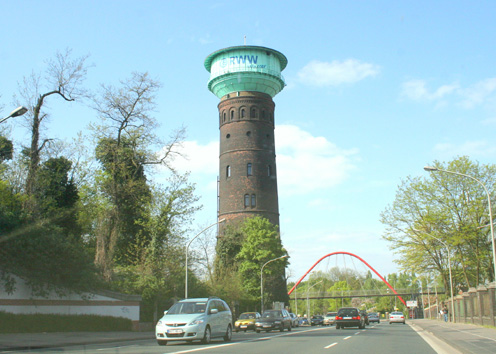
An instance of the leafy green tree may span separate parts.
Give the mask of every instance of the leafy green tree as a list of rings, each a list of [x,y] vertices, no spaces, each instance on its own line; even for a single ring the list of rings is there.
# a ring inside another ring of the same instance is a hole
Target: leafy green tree
[[[33,193],[38,205],[39,217],[54,223],[62,229],[63,234],[77,238],[81,238],[81,230],[77,218],[77,204],[79,197],[77,189],[73,181],[68,176],[72,163],[64,157],[58,158],[52,158],[43,163],[37,174],[35,187]]]
[[[402,268],[419,272],[425,269],[436,268],[443,276],[445,288],[448,288],[448,247],[452,253],[451,256],[454,281],[468,287],[493,280],[491,239],[489,235],[487,196],[479,184],[471,179],[441,172],[429,174],[425,177],[408,177],[400,184],[394,203],[385,209],[381,215],[381,221],[387,228],[383,238],[390,242],[390,248],[400,255],[399,263]],[[460,157],[446,164],[435,161],[434,166],[442,169],[466,174],[481,180],[489,189],[490,194],[494,194],[496,171],[496,165],[482,165],[471,161],[466,157]]]
[[[13,145],[12,141],[3,136],[0,135],[0,165],[3,161],[10,160],[11,160],[13,156]]]
[[[151,193],[145,171],[146,165],[161,165],[169,167],[169,160],[175,153],[175,148],[184,135],[182,130],[176,132],[171,141],[166,143],[162,142],[155,134],[157,123],[151,115],[155,107],[155,95],[161,84],[150,78],[147,73],[133,73],[129,79],[122,81],[120,89],[102,84],[102,94],[95,99],[95,108],[102,120],[102,125],[93,126],[98,144],[95,157],[100,161],[102,168],[96,180],[99,189],[105,199],[104,217],[100,219],[96,228],[96,262],[100,267],[106,279],[112,279],[114,262],[121,266],[136,264],[137,258],[132,259],[134,249],[139,245],[145,245],[152,239],[143,225],[149,217],[146,206],[150,203]]]
[[[259,299],[260,293],[260,272],[263,265],[270,260],[287,255],[286,251],[282,245],[277,227],[264,218],[257,216],[252,218],[247,218],[240,228],[240,230],[244,236],[242,247],[236,257],[239,267],[239,271],[243,280],[243,287],[247,296],[253,299]],[[288,303],[288,298],[286,290],[285,269],[288,263],[287,259],[284,258],[271,263],[264,268],[263,272],[264,284],[264,301],[268,304],[274,301],[278,301]]]

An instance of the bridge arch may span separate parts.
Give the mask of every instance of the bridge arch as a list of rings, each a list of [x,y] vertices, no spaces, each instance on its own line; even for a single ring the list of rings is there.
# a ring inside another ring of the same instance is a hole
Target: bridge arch
[[[302,276],[289,291],[288,294],[289,295],[293,292],[302,280],[312,271],[314,267],[318,264],[324,259],[333,255],[335,255],[342,254],[351,256],[356,258],[359,260],[375,273],[396,295],[402,303],[406,306],[406,302],[404,300],[388,282],[371,266],[364,260],[360,257],[356,255],[349,252],[339,251],[337,252],[329,253],[321,258]]]

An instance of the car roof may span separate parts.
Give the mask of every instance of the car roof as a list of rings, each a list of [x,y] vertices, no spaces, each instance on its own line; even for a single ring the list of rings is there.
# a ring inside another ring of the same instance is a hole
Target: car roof
[[[206,302],[210,299],[208,298],[189,298],[187,299],[183,299],[178,302]]]

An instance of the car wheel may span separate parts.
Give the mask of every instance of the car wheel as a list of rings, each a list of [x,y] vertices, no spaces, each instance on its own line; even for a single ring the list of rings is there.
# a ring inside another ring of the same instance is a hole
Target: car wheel
[[[224,341],[227,342],[231,341],[232,337],[232,329],[231,324],[229,324],[226,331],[224,338]]]
[[[339,330],[340,328],[340,326],[336,324],[336,329]]]
[[[284,331],[284,326],[282,323],[279,329],[281,333],[282,332]]]
[[[292,327],[291,324],[288,328],[288,331],[292,331]]]
[[[209,326],[207,326],[205,330],[204,336],[202,340],[202,343],[205,344],[209,344],[211,341],[211,331]]]
[[[165,340],[157,340],[158,345],[163,346],[167,345],[167,341]]]

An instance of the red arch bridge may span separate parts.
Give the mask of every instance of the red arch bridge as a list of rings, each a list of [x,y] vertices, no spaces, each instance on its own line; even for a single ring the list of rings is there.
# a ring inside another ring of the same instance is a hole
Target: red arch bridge
[[[370,293],[364,294],[363,292],[355,291],[339,291],[316,296],[314,295],[310,296],[298,297],[295,296],[296,299],[325,299],[340,298],[363,297],[373,297],[386,296],[397,297],[405,306],[407,305],[402,296],[407,296],[416,297],[420,295],[435,295],[431,292],[427,291],[418,291],[412,292],[411,290],[403,289],[399,292],[390,285],[376,270],[360,257],[348,252],[340,251],[327,254],[318,260],[295,284],[288,293],[288,296],[292,294],[300,283],[313,269],[316,266],[324,259],[331,256],[340,254],[352,256],[358,259],[372,271],[386,284],[389,289],[385,294],[378,291],[366,290]],[[439,289],[435,292],[438,294],[445,294],[444,289]]]

